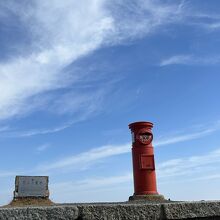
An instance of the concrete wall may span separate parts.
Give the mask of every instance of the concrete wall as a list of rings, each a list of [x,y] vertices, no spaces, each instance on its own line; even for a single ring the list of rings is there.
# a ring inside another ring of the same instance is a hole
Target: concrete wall
[[[65,204],[53,206],[41,207],[34,207],[12,208],[0,208],[0,220],[25,220],[30,219],[39,220],[37,219],[45,220],[49,219],[56,220],[60,219],[65,220],[70,219],[87,220],[91,220],[95,219],[99,220],[114,220],[118,219],[123,220],[165,219],[220,219],[220,201],[207,202],[181,202],[159,203],[116,203],[82,204]]]

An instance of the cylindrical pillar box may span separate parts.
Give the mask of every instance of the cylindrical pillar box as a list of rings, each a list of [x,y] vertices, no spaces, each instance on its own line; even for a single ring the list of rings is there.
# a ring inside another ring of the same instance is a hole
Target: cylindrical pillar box
[[[154,154],[154,150],[152,145],[153,135],[152,131],[153,123],[149,122],[136,122],[128,125],[131,130],[132,138],[132,154],[133,166],[134,188],[134,196],[130,197],[130,200],[139,199],[160,200],[164,200],[163,196],[159,195],[157,191],[156,176],[155,167]]]

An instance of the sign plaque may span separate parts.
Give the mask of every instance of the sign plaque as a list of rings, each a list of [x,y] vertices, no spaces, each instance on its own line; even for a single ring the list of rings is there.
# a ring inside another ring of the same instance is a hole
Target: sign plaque
[[[14,198],[34,197],[38,197],[47,198],[49,197],[49,192],[48,187],[49,177],[47,176],[16,176],[15,181],[15,185]]]

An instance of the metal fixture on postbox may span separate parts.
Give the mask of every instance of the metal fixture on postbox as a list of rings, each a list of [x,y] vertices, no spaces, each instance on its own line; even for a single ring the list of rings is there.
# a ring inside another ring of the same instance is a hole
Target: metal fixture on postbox
[[[131,131],[132,137],[132,153],[133,167],[134,189],[134,195],[130,196],[129,200],[147,200],[160,201],[165,200],[163,196],[158,194],[157,190],[156,177],[155,166],[154,155],[154,151],[152,143],[153,139],[153,135],[152,131],[153,123],[149,122],[137,122],[129,124],[129,127]]]

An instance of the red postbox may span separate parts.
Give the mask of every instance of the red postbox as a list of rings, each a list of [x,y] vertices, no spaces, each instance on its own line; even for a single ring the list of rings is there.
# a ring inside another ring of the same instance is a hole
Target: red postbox
[[[129,198],[129,200],[136,200],[140,199],[151,200],[164,200],[163,196],[158,194],[157,190],[156,177],[155,166],[154,155],[154,151],[152,143],[153,139],[153,135],[152,131],[153,123],[149,122],[136,122],[128,125],[131,130],[132,138],[132,152],[133,166],[134,188],[134,195]]]

